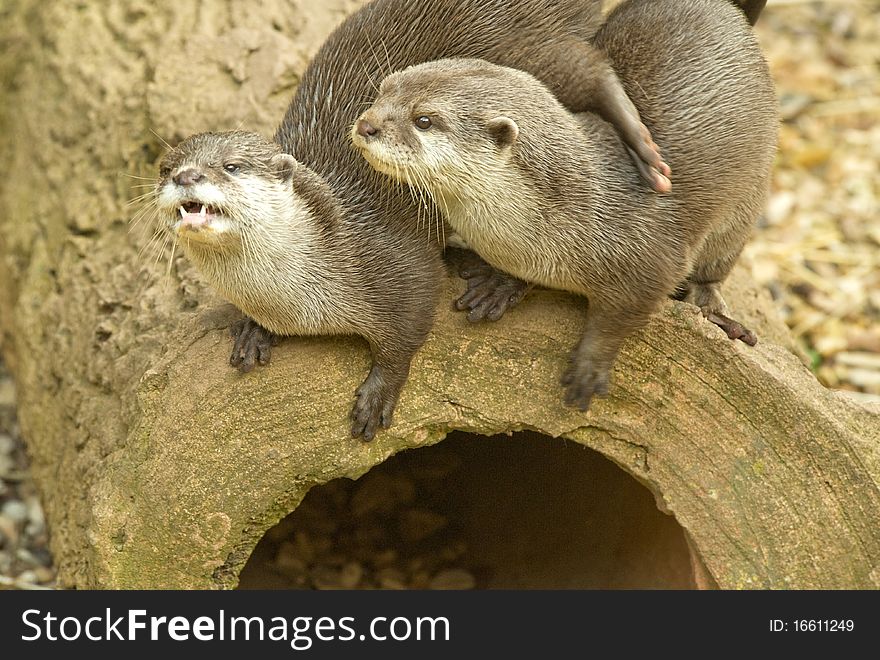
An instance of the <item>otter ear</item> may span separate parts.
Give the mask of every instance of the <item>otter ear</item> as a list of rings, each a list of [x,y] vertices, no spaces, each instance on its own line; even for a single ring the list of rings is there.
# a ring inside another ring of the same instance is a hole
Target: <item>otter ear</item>
[[[518,126],[515,121],[505,116],[500,116],[490,120],[487,124],[487,129],[491,137],[500,148],[511,146],[517,140],[519,131]]]
[[[282,153],[272,157],[270,164],[279,178],[283,181],[288,182],[291,180],[298,165],[297,161],[290,154]]]

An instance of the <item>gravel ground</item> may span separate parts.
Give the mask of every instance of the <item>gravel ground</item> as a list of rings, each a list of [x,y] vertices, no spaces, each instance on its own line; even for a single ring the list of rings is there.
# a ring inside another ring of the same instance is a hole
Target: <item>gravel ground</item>
[[[876,0],[772,0],[756,28],[776,79],[783,117],[779,157],[766,218],[746,252],[757,280],[771,290],[789,327],[813,360],[813,368],[822,382],[872,400],[880,400],[880,189],[877,148],[880,143],[880,3]],[[302,507],[301,524],[284,523],[267,534],[264,557],[276,578],[288,586],[323,588],[358,586],[396,588],[414,587],[465,588],[481,585],[479,571],[466,564],[467,549],[448,520],[412,498],[420,476],[371,474],[357,483],[338,482]],[[42,509],[30,478],[14,411],[15,387],[0,363],[0,588],[31,588],[54,585],[54,576]],[[392,540],[403,541],[404,554],[384,550]]]
[[[771,0],[756,29],[777,83],[783,122],[771,196],[765,219],[744,255],[752,261],[756,280],[771,290],[787,324],[811,358],[816,375],[826,386],[850,391],[868,400],[880,401],[880,175],[880,2],[876,0],[843,0],[820,2],[797,0]]]
[[[444,512],[443,481],[458,467],[456,455],[446,452],[432,452],[432,464],[394,461],[379,466],[357,481],[336,480],[311,491],[294,513],[283,520],[266,534],[241,577],[241,588],[353,589],[358,588],[409,589],[472,589],[478,585],[479,568],[467,565],[468,545],[461,532]]]
[[[15,588],[22,589],[54,586],[55,576],[51,555],[47,547],[48,536],[41,504],[28,469],[28,463],[15,414],[15,390],[13,382],[0,360],[0,588]]]

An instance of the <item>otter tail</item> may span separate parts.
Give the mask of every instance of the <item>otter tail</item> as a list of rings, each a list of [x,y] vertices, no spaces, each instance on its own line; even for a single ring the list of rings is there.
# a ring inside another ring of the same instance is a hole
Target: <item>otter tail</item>
[[[755,25],[765,5],[767,0],[730,0],[743,11],[750,25]]]

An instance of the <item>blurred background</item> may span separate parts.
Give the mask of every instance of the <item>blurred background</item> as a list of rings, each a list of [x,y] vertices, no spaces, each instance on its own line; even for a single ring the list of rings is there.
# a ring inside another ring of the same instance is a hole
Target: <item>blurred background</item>
[[[760,285],[766,286],[820,381],[829,387],[850,391],[858,398],[880,402],[880,132],[880,0],[770,0],[756,28],[777,84],[782,120],[779,154],[767,213],[743,256]],[[36,588],[54,585],[54,570],[47,546],[48,534],[38,496],[28,475],[27,462],[15,416],[15,387],[9,375],[0,362],[0,588]],[[465,569],[449,568],[459,587],[474,581]],[[287,527],[308,527],[309,521],[286,521]]]
[[[782,118],[779,154],[766,217],[745,253],[758,282],[769,288],[789,328],[808,354],[817,376],[825,385],[859,393],[872,400],[880,399],[880,167],[880,0],[807,2],[803,0],[771,0],[756,27],[777,85]]]

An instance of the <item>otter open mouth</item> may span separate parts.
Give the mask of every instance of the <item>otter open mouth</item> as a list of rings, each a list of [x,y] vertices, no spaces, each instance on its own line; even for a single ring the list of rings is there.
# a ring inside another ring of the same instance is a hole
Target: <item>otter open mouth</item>
[[[217,208],[200,203],[200,202],[189,201],[181,204],[178,208],[181,218],[179,230],[198,230],[209,227],[211,222],[222,213]]]

